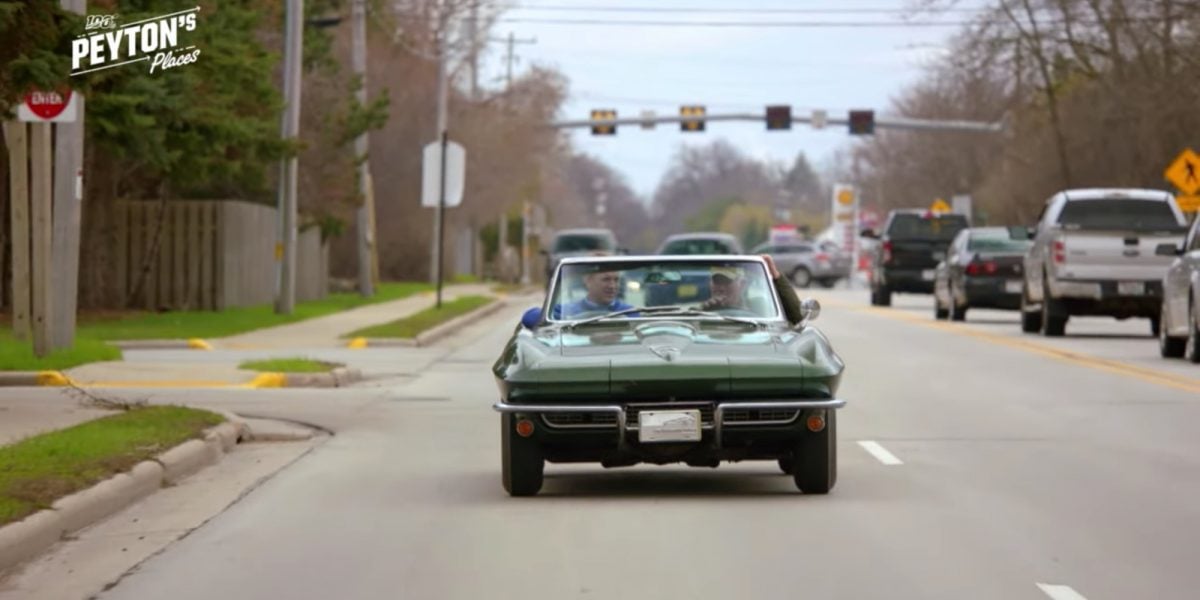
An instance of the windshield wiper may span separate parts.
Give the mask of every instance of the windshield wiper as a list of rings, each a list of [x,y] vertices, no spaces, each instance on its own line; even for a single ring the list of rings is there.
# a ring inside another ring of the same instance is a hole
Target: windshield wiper
[[[764,325],[759,321],[747,318],[731,316],[712,311],[706,311],[694,308],[676,307],[669,307],[672,310],[662,311],[657,314],[673,314],[693,316],[716,317],[726,321],[754,325],[756,328]],[[659,307],[663,309],[668,307]]]
[[[654,314],[678,310],[687,310],[682,307],[676,306],[658,306],[656,307],[633,307],[604,314],[577,321],[571,321],[566,326],[569,330],[576,326],[587,324],[603,320],[635,313]]]

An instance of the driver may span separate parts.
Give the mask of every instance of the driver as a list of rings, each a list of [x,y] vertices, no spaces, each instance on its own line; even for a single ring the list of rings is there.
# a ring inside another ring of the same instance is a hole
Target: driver
[[[578,301],[569,303],[564,306],[555,306],[553,318],[567,318],[586,313],[608,313],[633,308],[633,306],[618,299],[621,281],[620,272],[610,267],[601,266],[598,271],[587,274],[582,278],[587,292],[586,296]],[[636,313],[632,313],[628,316],[637,317]]]
[[[700,310],[733,309],[748,309],[744,298],[745,282],[743,270],[736,267],[718,267],[713,269],[711,277],[711,294],[709,299],[700,305]]]

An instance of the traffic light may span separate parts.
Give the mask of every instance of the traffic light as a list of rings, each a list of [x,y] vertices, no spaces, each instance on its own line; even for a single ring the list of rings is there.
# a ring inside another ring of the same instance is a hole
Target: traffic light
[[[617,111],[610,109],[595,109],[591,111],[591,121],[617,120]],[[593,135],[615,135],[617,128],[616,123],[611,124],[592,124],[591,131]]]
[[[871,110],[851,110],[849,113],[849,133],[852,135],[870,135],[874,133],[875,122],[874,121],[874,112]]]
[[[774,105],[766,107],[766,126],[767,130],[786,130],[791,129],[792,122],[791,107],[787,105]]]
[[[680,124],[682,132],[701,132],[705,131],[705,123],[704,118],[706,111],[704,106],[696,105],[689,105],[680,107],[680,115],[683,119]]]

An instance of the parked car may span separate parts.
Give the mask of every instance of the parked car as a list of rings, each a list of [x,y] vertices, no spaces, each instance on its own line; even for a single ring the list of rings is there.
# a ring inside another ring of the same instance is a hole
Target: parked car
[[[599,252],[610,254],[616,254],[620,251],[615,234],[610,229],[590,228],[564,229],[555,234],[548,247],[543,253],[547,257],[546,264],[546,280],[549,281],[559,262],[565,257],[587,255]]]
[[[1182,244],[1164,243],[1157,247],[1156,254],[1173,258],[1163,282],[1163,294],[1159,340],[1161,356],[1171,358],[1183,357],[1194,363],[1200,363],[1200,217],[1193,221],[1190,231]]]
[[[743,254],[743,249],[739,240],[734,235],[718,232],[699,232],[695,233],[676,234],[668,236],[654,254],[663,255],[704,255]]]
[[[871,304],[878,306],[890,306],[893,292],[931,294],[934,290],[935,270],[939,262],[946,258],[946,251],[951,241],[963,229],[970,226],[965,216],[957,214],[933,213],[925,209],[897,209],[889,212],[881,236],[870,230],[862,232],[865,237],[880,239],[871,261],[872,267],[870,276]]]
[[[1026,227],[978,227],[961,230],[950,244],[947,256],[936,268],[934,291],[935,319],[964,320],[969,308],[974,307],[1019,310],[1024,255],[1032,245]]]
[[[751,254],[768,254],[772,257],[781,273],[788,275],[795,286],[801,288],[808,288],[814,281],[828,288],[834,286],[837,281],[850,275],[852,258],[832,242],[799,241],[773,244],[769,243],[760,244],[752,250]]]
[[[1173,258],[1155,254],[1159,244],[1181,244],[1186,232],[1186,223],[1170,192],[1144,189],[1075,189],[1058,192],[1045,203],[1035,228],[1034,242],[1026,257],[1022,298],[1022,331],[1053,336],[1063,336],[1069,317],[1075,315],[1106,315],[1121,319],[1134,317],[1149,318],[1153,335],[1159,335],[1163,293],[1162,281]]]
[[[822,332],[812,325],[820,306],[810,299],[800,304],[804,318],[797,326],[788,323],[762,257],[640,256],[565,258],[542,306],[529,309],[492,368],[501,398],[493,407],[501,413],[501,466],[503,487],[513,496],[534,495],[541,489],[545,462],[598,463],[607,468],[645,463],[716,467],[723,461],[775,460],[803,493],[827,494],[836,482],[836,410],[846,403],[836,395],[845,365]],[[642,290],[695,275],[739,281],[736,305],[704,311],[700,307],[709,296],[659,305],[631,295],[628,307],[612,312],[590,310],[593,305],[611,307],[611,288],[586,302],[570,295],[567,280],[615,272],[634,277]]]

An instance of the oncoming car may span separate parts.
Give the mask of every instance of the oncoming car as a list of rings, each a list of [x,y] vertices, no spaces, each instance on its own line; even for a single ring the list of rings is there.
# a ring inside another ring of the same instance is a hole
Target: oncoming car
[[[493,407],[501,413],[503,487],[513,496],[533,495],[541,490],[545,463],[600,463],[603,467],[679,463],[697,467],[717,467],[721,461],[774,460],[803,493],[827,494],[836,482],[836,410],[846,403],[836,395],[845,365],[822,332],[811,325],[820,309],[814,300],[799,301],[794,325],[761,257],[717,255],[565,258],[543,306],[529,309],[493,367],[501,398]],[[707,292],[680,288],[679,281],[708,278]],[[616,298],[620,280],[629,281],[624,300]],[[660,286],[672,293],[653,293]]]

